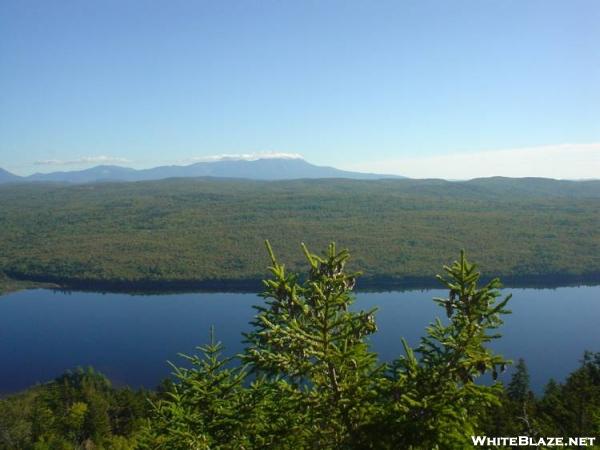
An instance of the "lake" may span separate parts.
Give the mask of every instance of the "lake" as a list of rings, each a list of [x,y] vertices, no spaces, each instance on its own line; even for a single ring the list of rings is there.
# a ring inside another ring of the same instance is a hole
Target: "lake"
[[[26,388],[37,382],[47,381],[71,368],[90,365],[109,376],[114,384],[153,387],[171,372],[166,361],[181,362],[176,353],[192,353],[196,346],[207,341],[211,324],[215,326],[217,338],[227,346],[226,354],[234,354],[242,349],[240,332],[249,330],[248,323],[254,315],[252,305],[261,301],[256,295],[233,293],[194,293],[159,295],[138,295],[28,290],[0,296],[0,395]],[[584,350],[600,351],[600,286],[547,289],[505,289],[513,294],[509,307],[514,313],[506,316],[501,339],[493,344],[493,348],[510,359],[525,358],[530,371],[532,386],[537,393],[551,377],[561,381],[578,366]],[[400,338],[405,337],[411,345],[416,345],[426,326],[437,316],[444,317],[444,311],[432,301],[432,297],[445,295],[447,291],[436,290],[377,293],[357,293],[356,308],[380,307],[376,317],[380,331],[370,341],[382,360],[391,360],[402,352]],[[508,373],[502,376],[503,381],[509,378]]]

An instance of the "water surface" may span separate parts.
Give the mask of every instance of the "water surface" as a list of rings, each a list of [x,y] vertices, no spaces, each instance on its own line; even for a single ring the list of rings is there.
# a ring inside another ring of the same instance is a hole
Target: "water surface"
[[[249,330],[248,323],[254,315],[253,305],[262,300],[254,294],[218,293],[155,295],[139,296],[133,295],[31,290],[0,296],[0,394],[21,390],[35,383],[49,380],[70,368],[90,365],[108,375],[115,384],[122,385],[153,387],[171,372],[166,360],[178,362],[177,352],[192,353],[196,346],[207,341],[210,326],[215,325],[217,338],[226,345],[228,354],[234,354],[242,349],[240,332]],[[548,289],[506,289],[514,295],[509,307],[514,313],[506,317],[501,339],[492,346],[510,359],[525,358],[530,370],[532,387],[539,392],[550,377],[561,380],[578,365],[584,350],[600,351],[600,286]],[[411,345],[416,345],[426,326],[437,316],[444,317],[444,311],[432,301],[432,297],[443,296],[445,291],[428,290],[382,293],[359,293],[355,307],[365,309],[378,306],[377,321],[380,330],[372,339],[372,345],[383,360],[390,360],[402,353],[400,338],[405,337]]]

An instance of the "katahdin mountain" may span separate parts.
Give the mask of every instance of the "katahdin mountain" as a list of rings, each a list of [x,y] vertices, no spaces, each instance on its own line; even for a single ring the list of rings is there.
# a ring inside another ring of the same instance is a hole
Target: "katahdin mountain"
[[[404,178],[399,176],[344,171],[331,167],[313,165],[301,158],[260,158],[255,160],[233,159],[224,159],[206,162],[200,162],[185,166],[172,165],[138,170],[130,168],[110,165],[102,165],[83,170],[63,171],[48,173],[37,173],[23,178],[0,168],[0,183],[29,182],[88,183],[99,182],[122,182],[156,180],[171,178],[211,177],[228,178],[238,178],[260,180],[282,180],[316,178],[340,178],[369,180],[387,178]]]

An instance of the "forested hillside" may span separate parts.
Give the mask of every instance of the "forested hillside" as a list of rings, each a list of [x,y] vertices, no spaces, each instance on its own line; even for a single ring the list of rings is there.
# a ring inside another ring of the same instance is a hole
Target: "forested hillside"
[[[97,289],[255,288],[268,261],[258,249],[267,236],[293,266],[298,267],[298,241],[320,248],[330,241],[353,248],[358,256],[353,267],[365,272],[360,287],[410,286],[429,280],[441,261],[447,261],[462,247],[479,261],[484,274],[495,273],[509,283],[566,283],[600,279],[600,181],[576,182],[541,179],[516,179],[496,178],[457,182],[437,180],[388,180],[368,181],[333,179],[265,182],[243,180],[200,178],[131,183],[78,185],[39,184],[0,187],[0,270],[12,279],[48,281],[73,287]]]

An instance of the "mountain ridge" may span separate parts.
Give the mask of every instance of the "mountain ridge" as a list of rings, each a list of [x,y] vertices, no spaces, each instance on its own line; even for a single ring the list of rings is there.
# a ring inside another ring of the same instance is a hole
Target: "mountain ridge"
[[[18,181],[23,178],[10,172],[2,168],[0,168],[0,183],[4,183]]]
[[[199,162],[185,166],[169,165],[145,169],[136,169],[113,165],[100,165],[86,169],[70,171],[59,171],[47,173],[36,173],[23,177],[11,173],[0,168],[0,183],[23,182],[59,182],[76,184],[100,182],[106,181],[119,182],[150,181],[171,178],[215,177],[224,178],[236,178],[260,180],[281,180],[321,178],[338,178],[361,179],[367,180],[389,178],[406,178],[398,175],[377,174],[346,171],[332,167],[314,165],[300,158],[260,158],[255,160],[234,159],[226,159],[204,162]]]

